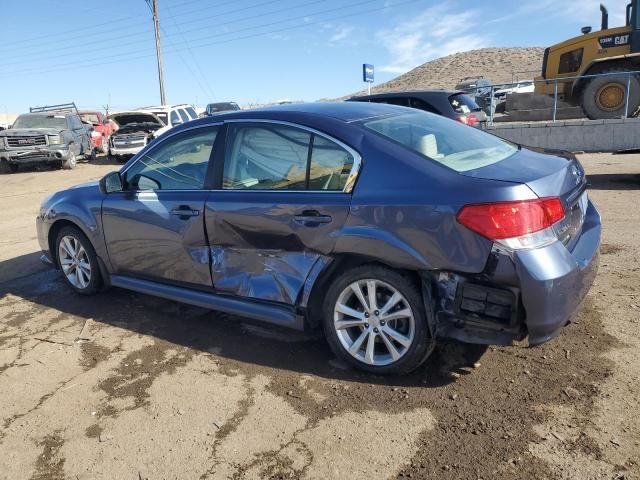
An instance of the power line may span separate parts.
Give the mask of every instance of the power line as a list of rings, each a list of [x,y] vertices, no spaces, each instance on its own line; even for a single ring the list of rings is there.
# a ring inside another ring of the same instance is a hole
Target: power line
[[[42,45],[25,45],[23,44],[32,41],[39,41],[46,40],[47,46],[54,44],[72,42],[71,47],[77,48],[78,46],[75,40],[86,39],[86,34],[78,35],[69,35],[67,31],[66,33],[53,34],[25,39],[18,42],[4,43],[2,47],[20,44],[10,49],[12,53],[25,49],[41,48]],[[233,13],[244,11],[281,1],[282,0],[269,0],[260,3],[218,13],[214,15],[202,17],[192,20],[181,22],[182,25],[190,24],[208,20]],[[118,29],[112,29],[111,34],[120,38],[129,38],[139,36],[145,32],[136,32],[126,35],[117,35]],[[187,12],[183,12],[177,16],[211,10],[211,6],[194,10]],[[100,44],[104,44],[103,40],[98,41],[82,42],[81,47]],[[104,28],[103,24],[90,27],[85,27],[73,30],[74,32],[91,29]],[[110,24],[126,21],[139,18],[138,17],[128,16],[128,18],[110,21]],[[229,1],[215,6],[218,7],[239,3],[236,1]],[[135,25],[131,25],[127,27],[138,27],[148,25],[144,22],[137,21]],[[3,56],[3,58],[17,58],[28,54],[9,56],[10,57]],[[66,47],[64,45],[61,47],[57,47],[57,51]],[[51,38],[51,37],[62,36],[57,40]],[[42,54],[39,50],[37,53]],[[210,26],[205,27],[210,29]]]
[[[160,31],[157,0],[146,0],[148,4],[152,1],[152,10],[154,25],[157,62],[161,105],[166,105],[166,101],[164,83],[163,60],[161,48]]]
[[[183,62],[191,72],[196,80],[201,89],[209,99],[213,99],[214,97],[208,81],[201,68],[199,63],[188,44],[187,40],[172,14],[168,10],[167,13],[174,24],[185,44],[196,68],[198,71],[202,80],[206,86],[206,90],[198,76],[193,71],[182,55],[179,51],[178,53]]]
[[[243,36],[215,42],[209,42],[198,45],[192,45],[191,49],[197,49],[209,46],[214,46],[261,36],[310,26],[366,14],[389,9],[389,5],[375,8],[319,20],[306,22],[299,25],[295,25],[273,30]],[[66,71],[75,66],[78,68],[87,68],[112,64],[121,62],[121,61],[146,59],[154,55],[152,54],[143,54],[134,56],[120,56],[117,60],[78,65],[74,63],[59,66],[58,68],[43,70],[41,68],[1,73],[0,77],[13,76],[20,74],[28,75],[33,74],[47,73],[59,71]],[[393,4],[393,7],[401,6],[425,0],[407,0]],[[165,50],[165,53],[177,53],[185,50],[185,48],[172,50]],[[255,28],[260,28],[266,25],[263,25]]]
[[[251,26],[240,29],[233,32],[225,32],[192,39],[192,41],[197,41],[220,37],[243,31],[251,30],[257,28],[267,27],[293,20],[296,20],[310,16],[323,14],[346,9],[365,4],[374,2],[379,0],[362,0],[362,1],[343,6],[305,14],[303,15],[255,26]],[[219,27],[279,13],[291,10],[291,8],[285,8],[277,10],[220,23],[215,26]],[[3,66],[20,65],[33,62],[34,59],[11,62],[11,57],[3,57]],[[108,45],[92,49],[92,54],[97,51],[110,50],[119,46],[128,46],[131,42],[124,44]],[[50,55],[45,56],[47,60],[54,60],[58,58],[66,58],[71,54],[67,53],[66,54]],[[325,0],[314,0],[292,8],[298,8],[312,5],[320,3],[324,3]],[[210,30],[209,26],[190,29],[190,33],[203,30]],[[104,56],[101,58],[109,58],[122,57],[121,53],[109,56]],[[166,44],[169,46],[177,46],[186,42],[175,42]],[[86,43],[80,46],[84,51],[89,44]],[[139,34],[131,35],[119,37],[124,38],[132,36],[138,36]],[[66,48],[78,48],[78,46],[74,46]],[[143,51],[139,50],[135,53],[140,53]],[[273,3],[274,0],[265,3]],[[215,14],[213,17],[220,16]],[[174,34],[169,37],[175,37]],[[177,25],[184,25],[184,23]],[[36,55],[43,55],[39,53]]]

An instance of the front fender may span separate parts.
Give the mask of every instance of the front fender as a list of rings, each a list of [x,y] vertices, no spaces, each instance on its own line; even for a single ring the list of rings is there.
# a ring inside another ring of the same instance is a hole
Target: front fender
[[[110,272],[111,270],[102,228],[101,215],[101,210],[103,194],[99,190],[97,183],[75,187],[55,194],[43,205],[39,217],[44,226],[42,234],[48,236],[52,228],[61,222],[69,222],[78,227],[87,237],[91,242],[97,254],[104,262]]]

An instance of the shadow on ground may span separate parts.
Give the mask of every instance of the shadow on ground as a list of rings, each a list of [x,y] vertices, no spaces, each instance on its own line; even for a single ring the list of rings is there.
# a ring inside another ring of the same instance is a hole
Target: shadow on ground
[[[424,365],[410,375],[399,377],[380,377],[354,371],[341,364],[332,354],[320,332],[304,333],[257,325],[244,318],[203,309],[116,288],[112,288],[95,296],[87,297],[75,294],[66,284],[59,272],[48,268],[26,276],[20,275],[26,266],[38,261],[39,254],[34,253],[0,262],[0,298],[9,294],[53,310],[108,325],[126,329],[137,334],[148,335],[181,346],[217,355],[222,357],[269,368],[316,375],[321,377],[380,385],[436,387],[449,384],[457,374],[467,374],[488,347],[442,342]],[[28,312],[23,321],[28,320]]]
[[[619,174],[603,174],[587,175],[588,189],[595,190],[640,190],[640,174]]]
[[[21,165],[18,170],[19,171],[9,173],[0,171],[0,175],[19,175],[23,173],[30,173],[38,171],[47,171],[58,170],[61,168],[57,165],[44,163],[42,164],[37,164]],[[112,165],[114,166],[113,170],[118,170],[122,167],[123,163],[113,159],[109,159],[109,157],[105,155],[98,155],[95,160],[82,159],[78,160],[78,164],[86,164],[90,163],[93,165]]]

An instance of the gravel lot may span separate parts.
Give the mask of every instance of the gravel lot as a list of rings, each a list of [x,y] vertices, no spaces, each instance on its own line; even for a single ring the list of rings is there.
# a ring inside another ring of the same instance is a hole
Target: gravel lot
[[[50,192],[98,177],[118,167],[99,159],[95,164],[80,164],[75,171],[29,171],[0,176],[0,473],[1,479],[316,478],[559,479],[640,479],[640,155],[582,155],[591,182],[591,194],[603,215],[604,231],[600,271],[595,285],[572,324],[553,342],[536,348],[482,348],[451,343],[441,345],[423,368],[406,378],[379,378],[347,370],[334,359],[322,339],[252,326],[236,318],[117,289],[89,298],[72,295],[59,274],[40,264],[34,221],[40,202]]]

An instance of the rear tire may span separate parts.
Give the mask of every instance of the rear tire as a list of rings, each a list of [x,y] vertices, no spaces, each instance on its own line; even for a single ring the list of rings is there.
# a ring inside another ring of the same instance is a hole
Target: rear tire
[[[75,292],[84,295],[92,295],[98,292],[102,285],[102,279],[99,265],[96,253],[91,243],[81,230],[75,227],[69,226],[62,227],[56,237],[55,243],[56,253],[56,261],[67,282]]]
[[[586,115],[591,119],[608,119],[625,117],[625,106],[627,91],[627,82],[628,76],[625,74],[628,70],[621,68],[607,70],[601,73],[611,73],[620,72],[621,75],[611,75],[603,77],[597,77],[590,80],[583,90],[582,95],[581,105]],[[640,104],[640,83],[636,76],[632,76],[630,82],[628,110],[629,115],[633,114]]]
[[[435,339],[431,336],[428,318],[419,289],[410,279],[393,270],[378,265],[365,265],[345,272],[335,279],[328,290],[323,306],[323,327],[329,345],[337,357],[355,368],[376,374],[406,374],[418,368],[427,358],[435,345]],[[370,291],[375,298],[373,307]]]

